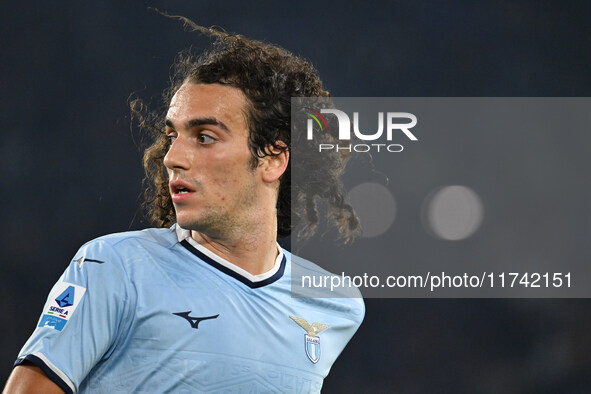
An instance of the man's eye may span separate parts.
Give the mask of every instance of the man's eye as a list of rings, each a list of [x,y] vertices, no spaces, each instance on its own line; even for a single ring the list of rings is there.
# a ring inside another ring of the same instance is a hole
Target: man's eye
[[[171,145],[173,144],[177,137],[172,135],[170,135],[166,136],[166,137]]]
[[[200,133],[199,138],[200,143],[205,144],[210,144],[216,142],[216,140],[212,137],[206,134],[201,134]]]

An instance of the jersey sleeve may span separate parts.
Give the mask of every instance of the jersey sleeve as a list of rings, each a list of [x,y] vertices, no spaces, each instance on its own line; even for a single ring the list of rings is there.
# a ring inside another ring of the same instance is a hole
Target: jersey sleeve
[[[50,292],[35,330],[20,352],[15,364],[31,363],[42,369],[49,378],[57,384],[67,393],[75,393],[80,384],[95,365],[110,354],[131,322],[132,298],[133,292],[129,290],[130,284],[122,260],[109,243],[99,239],[86,244],[78,251],[73,260]]]

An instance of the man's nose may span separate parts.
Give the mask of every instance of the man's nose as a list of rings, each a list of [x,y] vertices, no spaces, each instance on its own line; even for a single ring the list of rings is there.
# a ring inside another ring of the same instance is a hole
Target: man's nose
[[[166,167],[171,170],[178,169],[182,169],[187,170],[189,162],[188,155],[186,149],[186,141],[182,138],[176,137],[171,144],[164,158],[163,162]]]

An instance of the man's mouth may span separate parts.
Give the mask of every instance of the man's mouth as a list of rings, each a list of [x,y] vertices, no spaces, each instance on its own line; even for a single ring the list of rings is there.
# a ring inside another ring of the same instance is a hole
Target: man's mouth
[[[179,197],[189,195],[187,194],[191,193],[195,191],[186,183],[181,181],[172,181],[169,185],[173,199],[173,201],[175,196]]]
[[[174,191],[175,194],[182,194],[191,192],[187,189],[187,188],[180,186],[182,187],[176,187]]]

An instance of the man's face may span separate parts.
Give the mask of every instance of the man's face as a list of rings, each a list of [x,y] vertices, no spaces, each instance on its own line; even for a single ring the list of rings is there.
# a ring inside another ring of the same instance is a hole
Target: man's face
[[[164,159],[164,163],[168,170],[170,191],[176,212],[177,221],[181,227],[197,231],[214,238],[225,238],[249,221],[249,216],[255,213],[255,206],[259,189],[263,183],[256,168],[250,166],[252,156],[248,147],[248,132],[245,117],[247,99],[239,89],[219,84],[184,84],[172,98],[166,119],[166,132],[171,140],[172,144]]]

